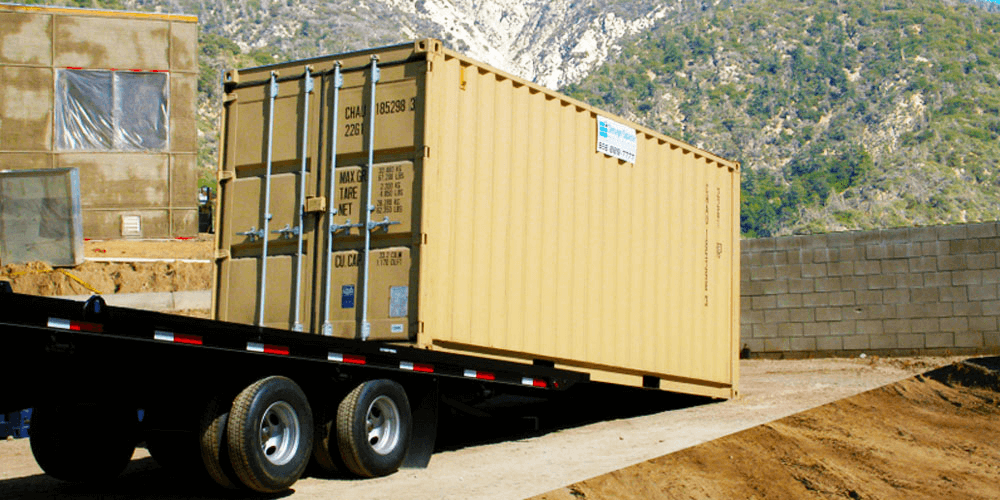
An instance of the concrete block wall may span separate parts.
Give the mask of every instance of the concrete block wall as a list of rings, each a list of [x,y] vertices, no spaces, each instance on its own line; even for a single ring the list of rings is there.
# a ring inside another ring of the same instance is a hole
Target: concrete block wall
[[[892,355],[1000,352],[1000,222],[742,240],[741,262],[741,339],[756,357],[801,357],[813,355],[854,355],[862,353]]]

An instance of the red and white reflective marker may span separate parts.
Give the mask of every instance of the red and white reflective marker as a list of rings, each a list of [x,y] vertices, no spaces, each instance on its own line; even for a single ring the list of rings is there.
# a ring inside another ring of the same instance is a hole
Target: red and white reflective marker
[[[248,342],[246,348],[248,351],[262,353],[283,355],[287,355],[291,352],[288,347],[284,346],[273,345],[253,342]]]
[[[330,352],[328,354],[328,360],[331,361],[349,364],[353,364],[362,365],[366,364],[366,360],[364,356],[354,355],[346,355],[338,353]]]
[[[202,345],[203,343],[202,337],[196,335],[184,334],[178,334],[171,332],[157,330],[154,334],[154,340],[176,343],[198,345]]]
[[[404,370],[411,371],[426,373],[433,373],[434,369],[432,365],[415,363],[401,361],[399,365],[400,369]]]
[[[103,332],[103,325],[95,323],[82,322],[50,317],[46,325],[50,328],[57,328],[72,331],[99,332]]]
[[[495,376],[493,373],[476,371],[477,370],[464,370],[464,376],[468,378],[472,378],[491,381],[495,380]]]
[[[526,378],[522,378],[522,385],[537,387],[541,388],[545,388],[548,386],[544,380],[529,378],[525,377]]]

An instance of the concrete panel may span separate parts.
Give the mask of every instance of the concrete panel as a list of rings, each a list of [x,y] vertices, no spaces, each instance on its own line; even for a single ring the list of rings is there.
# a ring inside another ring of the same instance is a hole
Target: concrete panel
[[[811,337],[821,336],[825,336],[830,334],[830,330],[829,323],[809,323],[803,325],[803,335]]]
[[[987,223],[971,224],[967,226],[968,236],[971,238],[988,238],[997,236],[997,230],[998,222],[989,222]]]
[[[870,345],[868,335],[854,335],[843,337],[844,349],[849,350],[868,349]]]
[[[196,103],[197,93],[197,74],[182,74],[172,73],[170,79],[170,151],[177,153],[197,153]]]
[[[870,349],[890,349],[897,348],[897,335],[880,335],[870,337]]]
[[[52,167],[52,155],[45,153],[0,153],[0,170],[42,169]]]
[[[814,351],[817,347],[817,343],[815,338],[807,337],[803,337],[799,338],[794,338],[790,339],[790,349],[793,351]]]
[[[53,78],[51,69],[5,66],[0,66],[0,149],[7,151],[46,151],[52,148],[52,136]]]
[[[170,206],[174,208],[197,208],[197,183],[198,179],[197,164],[197,158],[193,155],[171,155],[170,178],[171,191],[170,194]]]
[[[803,325],[798,323],[784,323],[778,325],[778,336],[782,337],[803,336]]]
[[[51,66],[51,30],[52,16],[46,15],[4,12],[0,12],[0,64],[26,64],[44,66]]]
[[[838,351],[843,349],[843,341],[841,336],[827,336],[825,337],[819,337],[815,339],[817,350],[826,351],[834,350]]]
[[[169,70],[168,48],[169,44],[169,22],[157,20],[149,20],[58,16],[54,19],[55,31],[55,67],[76,67],[109,69],[113,68],[124,69]]]
[[[930,333],[925,335],[925,346],[928,348],[945,348],[954,346],[954,334],[949,332],[945,332],[943,333]]]
[[[197,57],[198,25],[194,23],[172,22],[170,25],[170,68],[172,72],[178,72],[185,71],[198,72]]]
[[[950,240],[963,239],[968,237],[967,226],[959,224],[943,226],[938,226],[938,238],[942,240]]]
[[[197,209],[184,209],[180,210],[174,209],[171,212],[172,233],[168,236],[175,237],[185,237],[196,236],[198,233],[198,213]]]
[[[141,208],[164,207],[168,206],[168,155],[79,153],[57,155],[57,167],[76,167],[80,169],[81,185],[81,204],[84,209],[93,208]],[[92,237],[87,231],[85,218],[85,236]],[[111,229],[117,230],[116,222]],[[164,218],[164,226],[168,225]]]
[[[84,237],[94,239],[121,239],[121,215],[135,215],[140,217],[141,238],[165,238],[170,237],[169,226],[169,215],[167,210],[91,210],[83,209],[83,217]]]
[[[921,349],[925,347],[925,334],[901,334],[897,336],[897,348]]]
[[[996,257],[995,253],[986,253],[982,254],[968,255],[968,269],[992,269],[996,267]]]

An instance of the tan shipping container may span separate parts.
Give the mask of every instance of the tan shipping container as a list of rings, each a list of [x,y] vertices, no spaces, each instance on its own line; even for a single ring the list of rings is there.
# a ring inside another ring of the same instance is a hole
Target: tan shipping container
[[[718,397],[734,397],[738,382],[739,300],[739,165],[465,57],[431,40],[227,73],[220,160],[216,282],[213,304],[216,319],[353,338],[408,343],[429,349],[518,360],[587,372],[593,380]],[[634,158],[626,161],[598,151],[603,124],[614,131],[634,131]],[[370,258],[365,258],[365,232],[369,237]]]

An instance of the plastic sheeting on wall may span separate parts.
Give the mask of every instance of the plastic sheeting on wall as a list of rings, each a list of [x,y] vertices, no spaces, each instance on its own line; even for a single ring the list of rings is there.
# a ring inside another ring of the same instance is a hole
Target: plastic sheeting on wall
[[[79,175],[76,168],[59,168],[55,169],[0,171],[0,262],[6,264],[42,261],[54,266],[74,266],[83,263],[82,217],[81,211]]]
[[[123,71],[62,69],[57,71],[57,86],[55,100],[56,147],[60,150],[95,151],[161,151],[168,148],[168,108],[169,82],[167,73],[152,73]]]

